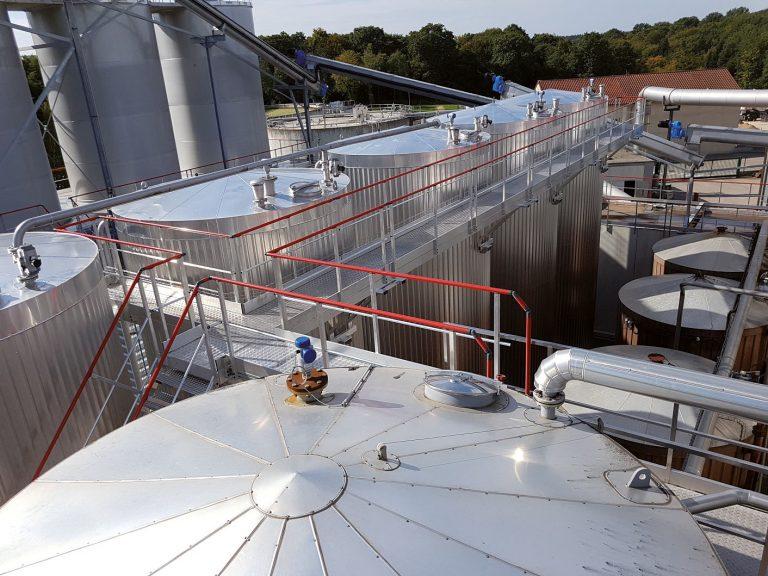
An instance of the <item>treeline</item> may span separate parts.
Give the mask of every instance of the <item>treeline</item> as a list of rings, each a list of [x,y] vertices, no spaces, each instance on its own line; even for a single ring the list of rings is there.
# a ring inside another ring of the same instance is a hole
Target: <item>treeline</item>
[[[735,8],[724,14],[714,12],[704,18],[686,17],[670,23],[638,24],[630,31],[610,30],[604,33],[588,33],[572,37],[538,34],[531,37],[519,26],[512,24],[504,28],[492,28],[476,34],[455,35],[440,24],[429,24],[405,35],[391,34],[376,26],[359,27],[347,34],[333,33],[317,28],[309,37],[302,33],[269,35],[262,38],[291,58],[296,49],[354,64],[479,93],[490,94],[490,75],[497,74],[524,85],[533,86],[538,79],[727,67],[743,88],[768,88],[768,10],[751,12],[746,8]],[[331,75],[326,81],[330,87],[326,100],[355,100],[361,102],[402,101],[408,97],[384,88],[369,86],[342,76]],[[272,90],[274,82],[265,75],[263,79],[267,102],[286,102]]]

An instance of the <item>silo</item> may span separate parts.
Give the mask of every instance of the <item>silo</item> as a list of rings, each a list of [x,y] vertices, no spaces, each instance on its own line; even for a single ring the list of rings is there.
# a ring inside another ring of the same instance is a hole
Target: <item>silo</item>
[[[363,105],[357,105],[348,109],[343,109],[336,113],[324,110],[319,114],[312,114],[310,121],[313,146],[319,146],[342,139],[364,134],[386,130],[409,125],[411,121],[405,111],[395,107],[372,110]],[[303,117],[301,126],[295,116],[287,116],[269,120],[267,130],[270,148],[275,156],[306,148],[306,144],[303,133]]]
[[[0,100],[0,168],[3,177],[0,183],[0,214],[39,204],[51,211],[59,210],[60,206],[43,142],[35,117],[33,117],[23,132],[19,134],[20,130],[32,111],[32,102],[29,88],[17,47],[12,29],[5,26],[0,26]],[[10,231],[19,221],[39,213],[38,208],[0,215],[0,232]],[[8,22],[8,11],[5,5],[0,5],[0,21]]]
[[[77,236],[45,232],[31,232],[26,237],[36,248],[43,262],[39,278],[27,287],[17,280],[18,270],[8,255],[0,257],[0,355],[4,368],[0,381],[0,434],[4,440],[0,444],[0,502],[6,500],[28,483],[98,348],[113,318],[113,311],[95,244],[90,240]],[[92,379],[52,455],[51,463],[55,463],[82,447],[109,391],[108,384]],[[122,423],[130,404],[119,388],[112,396],[92,438],[96,438]],[[115,378],[121,363],[121,351],[113,340],[106,349],[95,373],[108,378]],[[0,244],[11,245],[11,234],[2,234]]]
[[[630,282],[619,290],[620,310],[620,342],[627,344],[643,344],[666,347],[673,347],[681,282],[695,280],[718,284],[738,286],[738,282],[711,276],[700,277],[684,274],[669,274],[661,276],[643,277]],[[716,361],[724,340],[729,313],[734,309],[737,295],[732,293],[688,286],[685,290],[685,305],[683,313],[679,349]],[[761,300],[753,299],[749,311],[741,343],[733,371],[759,372],[763,370],[768,343],[768,304]]]
[[[93,96],[109,172],[116,194],[136,190],[142,180],[155,182],[179,178],[179,167],[171,122],[149,5],[145,3],[117,2],[116,6],[148,20],[110,12],[105,15],[105,8],[90,2],[68,2],[66,8],[60,5],[41,5],[28,13],[31,28],[68,37],[72,34],[67,18],[80,35],[79,50],[80,64],[85,67]],[[64,156],[71,192],[77,203],[85,203],[102,198],[105,183],[78,65],[74,57],[67,66],[60,86],[51,92],[48,100],[53,103],[53,115]],[[68,49],[68,44],[49,43],[45,37],[33,36],[36,43],[47,45],[36,50],[44,79],[48,81]]]
[[[188,280],[193,283],[201,278],[223,270],[242,280],[260,284],[273,284],[272,259],[265,256],[266,252],[294,239],[334,223],[349,215],[349,200],[327,203],[294,218],[283,220],[235,239],[229,236],[307,207],[345,191],[350,180],[344,173],[333,178],[330,184],[323,184],[323,170],[300,168],[275,168],[267,172],[259,169],[223,177],[206,183],[196,184],[113,208],[115,216],[138,221],[134,223],[116,222],[119,238],[175,249],[186,253],[185,261],[199,267],[187,267]],[[301,255],[317,258],[332,258],[334,254],[328,240],[310,245]],[[267,193],[261,203],[256,199],[253,183],[258,191],[265,181],[274,188],[274,193]],[[173,271],[167,270],[158,275],[173,279]],[[157,227],[144,225],[141,220],[163,226]],[[129,262],[129,268],[135,270],[138,263]],[[283,264],[290,269],[290,263]]]
[[[724,567],[695,518],[655,475],[647,488],[627,487],[628,480],[641,464],[612,440],[561,415],[553,425],[538,421],[533,400],[502,388],[497,397],[492,381],[463,374],[425,373],[425,369],[377,366],[371,370],[329,369],[325,401],[312,404],[287,403],[286,374],[245,382],[180,402],[143,417],[75,455],[47,473],[0,510],[0,572],[97,575],[107,566],[115,576],[158,573],[294,576],[302,575],[501,576],[574,574],[643,574],[647,565],[660,575],[727,576]],[[484,407],[471,407],[480,396]]]
[[[179,31],[161,26],[155,26],[157,41],[181,170],[197,174],[208,172],[269,156],[269,148],[260,72],[247,62],[259,67],[258,57],[227,37],[226,32],[212,31],[210,26],[192,12],[176,4],[160,8],[155,16],[158,22],[193,32],[194,38]],[[217,0],[210,3],[224,14],[251,32],[254,28],[251,2]]]
[[[653,246],[653,275],[680,273],[699,273],[737,280],[741,280],[749,260],[750,239],[734,233],[728,233],[723,226],[713,231],[672,236],[658,241]]]

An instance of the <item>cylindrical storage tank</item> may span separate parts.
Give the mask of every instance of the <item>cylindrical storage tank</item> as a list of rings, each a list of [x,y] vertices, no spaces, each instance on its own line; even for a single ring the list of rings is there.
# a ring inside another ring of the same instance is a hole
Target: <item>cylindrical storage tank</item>
[[[168,572],[175,575],[278,576],[360,575],[441,576],[496,576],[590,574],[647,575],[646,565],[659,575],[727,576],[724,566],[694,517],[658,478],[653,477],[647,490],[626,487],[639,462],[605,435],[584,426],[574,426],[562,415],[554,425],[539,425],[530,399],[478,376],[435,372],[416,367],[374,366],[370,369],[329,368],[325,401],[298,404],[289,400],[285,374],[267,376],[186,400],[140,418],[50,470],[0,510],[0,573],[98,576],[107,563],[115,576]]]
[[[673,236],[660,240],[653,245],[654,260],[653,265],[653,275],[680,273],[699,273],[738,280],[742,278],[749,260],[750,240],[744,236],[726,232],[723,227],[713,231]]]
[[[90,240],[77,236],[45,232],[31,232],[24,237],[26,241],[35,246],[43,262],[39,278],[29,288],[17,281],[18,271],[10,256],[0,257],[0,360],[4,368],[0,380],[0,480],[0,502],[6,500],[28,483],[89,366],[113,318],[113,311],[99,259],[97,246]],[[131,403],[122,389],[115,390],[101,419],[98,414],[110,390],[109,385],[94,378],[88,384],[49,461],[54,464],[82,447],[94,423],[98,421],[92,440],[122,424]],[[116,341],[111,339],[94,374],[107,378],[115,378],[121,364],[121,353]],[[0,241],[5,246],[11,245],[11,234],[1,234]]]
[[[214,171],[269,156],[264,104],[258,57],[227,37],[226,32],[212,31],[210,25],[185,8],[177,5],[168,5],[154,16],[161,23],[194,32],[195,38],[174,29],[160,26],[155,27],[157,41],[181,170],[196,174]],[[227,16],[251,32],[254,28],[252,6],[250,2],[224,0],[209,2]]]
[[[492,317],[491,295],[487,293],[410,281],[395,285],[385,292],[377,296],[377,308],[423,318],[486,329],[492,329]],[[416,327],[402,325],[379,320],[380,353],[439,368],[450,368],[450,336]],[[412,272],[418,275],[489,286],[491,282],[491,252],[479,251],[480,235],[474,234],[436,256]],[[485,374],[485,357],[475,341],[457,336],[455,340],[456,369]],[[354,321],[359,329],[358,339],[353,340],[356,346],[374,350],[372,320],[359,318]]]
[[[71,35],[70,23],[81,35],[79,61],[86,70],[95,104],[107,163],[115,194],[136,190],[142,181],[153,183],[179,178],[179,167],[171,122],[149,5],[145,3],[118,2],[115,6],[145,19],[115,13],[105,16],[104,8],[94,2],[70,2],[66,9],[59,5],[42,6],[29,12],[31,28],[67,37]],[[78,64],[74,56],[67,66],[60,86],[51,91],[49,101],[54,103],[52,111],[64,157],[71,193],[79,205],[103,198],[105,183]],[[47,83],[71,45],[59,42],[50,43],[46,37],[33,35],[36,44],[46,44],[36,50],[43,76]]]
[[[312,142],[312,146],[319,146],[350,137],[409,125],[410,120],[406,114],[395,109],[391,111],[380,111],[369,112],[366,106],[356,106],[354,110],[362,112],[356,114],[352,113],[313,115],[310,120]],[[267,130],[269,141],[269,146],[274,157],[306,148],[303,130],[295,116],[269,120]],[[302,116],[302,126],[305,121]]]
[[[24,208],[41,205],[49,211],[57,211],[60,206],[40,131],[35,116],[31,119],[23,132],[18,133],[31,113],[33,107],[29,88],[12,29],[5,26],[0,26],[0,103],[0,160],[0,171],[2,175],[0,182],[0,232],[10,231],[22,220],[40,213],[40,208]],[[0,4],[0,20],[7,23],[9,19],[7,7]]]
[[[699,277],[683,274],[668,274],[661,276],[643,277],[630,282],[619,290],[620,312],[620,342],[626,344],[643,344],[673,348],[681,282],[695,280],[738,287],[737,281],[715,277]],[[737,294],[695,287],[686,287],[685,292],[685,303],[682,319],[679,349],[716,361],[723,344],[729,313],[735,308]],[[761,300],[753,299],[749,311],[740,346],[733,371],[757,372],[763,370],[768,342],[768,304]]]
[[[179,250],[185,253],[185,261],[194,266],[187,266],[186,273],[190,284],[212,274],[225,274],[244,281],[260,284],[274,285],[273,260],[265,255],[270,250],[334,223],[349,215],[349,199],[326,203],[293,218],[283,220],[236,238],[230,236],[307,207],[345,191],[350,180],[344,173],[334,178],[330,186],[323,185],[323,170],[302,168],[279,168],[269,170],[269,179],[274,187],[274,195],[266,195],[263,204],[259,205],[252,182],[257,188],[268,178],[264,169],[253,170],[190,186],[113,208],[114,216],[161,225],[157,227],[141,223],[116,222],[118,236],[123,239]],[[323,237],[322,241],[310,243],[300,251],[299,256],[333,259],[333,248],[329,239]],[[158,275],[176,280],[175,271],[158,271]],[[126,263],[132,271],[146,262],[131,262]],[[282,263],[287,268],[285,279],[293,268],[292,263]],[[227,289],[228,296],[234,293]]]
[[[484,158],[488,151],[487,147],[471,150],[489,141],[488,133],[462,132],[458,143],[449,140],[449,131],[439,128],[426,128],[421,130],[337,148],[331,150],[331,157],[337,159],[350,179],[352,189],[372,186],[352,196],[352,211],[356,214],[408,193],[424,188],[471,168]],[[397,228],[421,217],[430,214],[436,199],[441,207],[468,197],[471,193],[472,174],[431,187],[403,202],[392,206],[391,213]],[[379,239],[379,218],[375,215],[357,224],[358,244]],[[381,185],[372,184],[380,181],[440,160],[444,161],[410,173]]]

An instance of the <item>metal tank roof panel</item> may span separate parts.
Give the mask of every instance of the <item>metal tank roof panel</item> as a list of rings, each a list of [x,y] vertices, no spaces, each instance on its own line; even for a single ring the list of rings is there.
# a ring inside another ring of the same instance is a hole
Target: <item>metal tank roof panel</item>
[[[693,275],[685,274],[667,274],[669,275],[642,277],[625,284],[619,291],[619,298],[622,304],[632,311],[644,317],[665,324],[675,326],[680,295],[680,284],[684,281],[697,279]],[[682,320],[682,327],[705,330],[725,330],[728,313],[733,309],[737,294],[694,287],[688,287],[685,291],[685,305]],[[768,303],[752,299],[746,325],[752,327],[768,325]],[[732,280],[705,275],[702,280],[715,284],[738,286],[738,283]]]
[[[714,231],[673,236],[660,240],[654,244],[652,249],[655,255],[666,261],[693,269],[708,272],[736,273],[745,271],[749,259],[750,245],[749,239],[736,234]]]
[[[44,262],[40,275],[32,285],[26,286],[18,281],[19,270],[9,255],[0,258],[0,339],[46,320],[77,302],[102,280],[101,266],[97,258],[98,249],[95,243],[89,239],[69,234],[50,232],[31,232],[26,235],[26,240],[33,245]],[[11,246],[12,233],[0,234],[0,245]]]
[[[472,108],[467,108],[440,115],[435,118],[443,124],[448,124],[450,120],[451,116],[455,114],[454,123],[457,126],[473,126],[475,118],[480,116],[485,115],[495,124],[519,123],[528,119],[525,106],[513,106],[502,100]]]
[[[424,370],[377,367],[357,390],[363,370],[329,369],[328,403],[298,406],[286,404],[285,376],[275,376],[218,390],[155,412],[103,438],[52,469],[0,509],[0,572],[22,575],[64,573],[129,575],[162,571],[171,574],[291,575],[312,574],[487,575],[601,573],[724,576],[725,572],[699,526],[675,498],[657,486],[649,498],[614,488],[613,478],[637,467],[639,462],[605,436],[563,415],[556,421],[542,422],[531,399],[502,390],[509,401],[496,409],[472,410],[435,403],[423,396]],[[373,466],[370,453],[380,454],[384,443],[387,458],[401,462],[397,467]]]
[[[193,184],[187,187],[147,198],[121,206],[115,207],[114,212],[118,216],[142,220],[184,222],[233,218],[271,212],[277,214],[282,210],[288,211],[319,199],[295,196],[290,189],[291,185],[320,182],[323,172],[317,169],[287,168],[275,168],[270,170],[270,175],[278,177],[275,182],[276,195],[267,199],[275,210],[270,210],[259,207],[255,200],[250,182],[265,177],[264,169],[259,169],[232,175],[201,184]],[[338,190],[324,189],[324,195],[341,192],[349,185],[349,178],[342,174],[335,178]]]

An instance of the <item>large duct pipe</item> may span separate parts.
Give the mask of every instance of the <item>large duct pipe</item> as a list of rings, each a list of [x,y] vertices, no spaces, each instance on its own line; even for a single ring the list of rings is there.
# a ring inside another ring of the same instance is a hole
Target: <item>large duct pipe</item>
[[[740,505],[763,511],[768,511],[768,497],[762,494],[742,489],[733,489],[689,498],[682,501],[681,504],[692,514],[699,514],[714,510],[736,505]]]
[[[764,421],[768,419],[768,390],[765,386],[715,375],[704,374],[667,365],[656,364],[580,349],[567,349],[556,352],[542,362],[534,377],[535,387],[534,397],[541,407],[543,418],[555,419],[555,409],[565,401],[566,384],[572,380],[578,380],[606,387],[719,412],[725,412],[753,420]]]
[[[745,107],[768,107],[768,90],[709,89],[683,89],[656,87],[650,86],[645,88],[639,93],[640,97],[650,101],[662,102],[666,105],[695,105]]]

